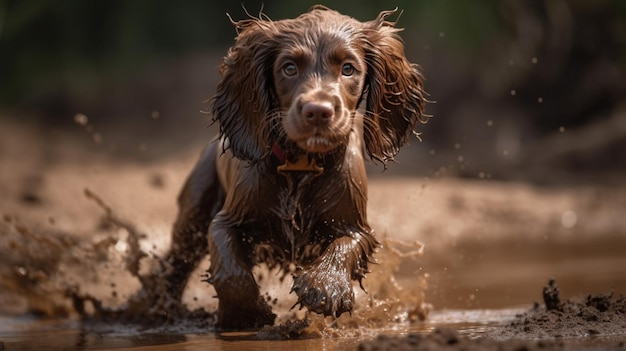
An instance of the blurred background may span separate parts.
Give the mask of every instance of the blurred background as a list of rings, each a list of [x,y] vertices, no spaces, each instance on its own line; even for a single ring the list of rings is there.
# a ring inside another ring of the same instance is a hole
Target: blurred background
[[[626,166],[626,2],[618,0],[488,1],[477,2],[396,0],[344,0],[323,4],[363,21],[373,19],[380,11],[397,7],[403,11],[398,21],[410,60],[422,66],[430,101],[426,112],[434,116],[428,124],[419,127],[424,141],[415,140],[397,157],[400,165],[392,166],[386,174],[433,176],[446,175],[490,179],[522,179],[540,183],[585,182],[620,182]],[[216,127],[205,128],[211,116],[201,113],[217,82],[217,66],[236,35],[226,13],[236,20],[247,17],[240,3],[229,1],[94,1],[0,0],[0,125],[31,124],[45,135],[58,130],[79,135],[87,141],[86,147],[123,159],[149,161],[170,157],[211,140]],[[308,1],[244,0],[242,5],[253,15],[261,10],[274,20],[295,17],[317,2]]]

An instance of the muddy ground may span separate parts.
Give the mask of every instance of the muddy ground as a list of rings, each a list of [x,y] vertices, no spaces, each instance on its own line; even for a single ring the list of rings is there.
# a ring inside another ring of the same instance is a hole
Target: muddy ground
[[[387,335],[381,335],[377,339],[359,344],[359,350],[519,350],[554,350],[577,349],[610,349],[621,350],[626,349],[626,341],[624,335],[626,328],[626,299],[622,296],[616,296],[613,292],[561,300],[558,286],[553,279],[543,287],[543,302],[535,304],[532,308],[515,316],[514,320],[498,328],[495,328],[479,338],[470,338],[459,334],[456,330],[449,328],[438,328],[428,335],[412,333],[405,337],[391,337]],[[604,339],[595,336],[611,336],[613,337]]]
[[[382,253],[382,263],[366,284],[370,295],[359,293],[362,302],[356,311],[369,316],[345,321],[340,336],[369,322],[369,327],[381,332],[392,323],[421,324],[431,311],[493,309],[516,307],[526,311],[487,333],[470,334],[448,328],[400,336],[363,337],[359,350],[465,350],[578,349],[626,349],[626,304],[622,295],[626,290],[626,260],[622,250],[626,246],[625,185],[597,182],[539,185],[527,182],[431,176],[401,177],[372,168],[369,209],[370,222],[391,249]],[[169,247],[169,230],[176,213],[175,198],[204,141],[162,153],[158,141],[139,140],[122,147],[111,144],[109,133],[89,124],[88,119],[72,116],[74,129],[57,130],[20,122],[16,119],[0,119],[0,236],[0,315],[18,318],[25,315],[75,319],[80,318],[69,295],[91,296],[108,308],[120,308],[141,285],[129,267],[128,253],[134,244],[148,256],[136,262],[135,273],[147,273]],[[211,314],[216,305],[211,288],[201,281],[202,268],[185,292],[184,301],[190,311],[200,308]],[[281,300],[279,308],[293,304],[293,296],[269,288],[268,295]],[[111,222],[107,215],[107,208],[133,228]],[[541,290],[553,276],[558,285],[549,286],[545,297]],[[286,308],[281,322],[286,323],[295,315]],[[318,336],[333,337],[328,331],[318,327]],[[133,232],[141,234],[138,241],[132,241]],[[95,306],[86,306],[86,313],[93,313]],[[205,326],[210,332],[212,321],[208,319]],[[372,301],[383,302],[373,309]]]

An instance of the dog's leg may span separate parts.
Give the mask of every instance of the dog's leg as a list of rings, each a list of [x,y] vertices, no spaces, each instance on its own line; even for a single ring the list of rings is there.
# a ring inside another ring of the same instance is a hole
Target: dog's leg
[[[225,221],[220,219],[219,213],[210,228],[209,245],[211,264],[209,270],[209,282],[214,285],[219,301],[217,327],[223,330],[257,329],[267,325],[273,325],[276,315],[272,313],[271,308],[261,296],[258,286],[252,274],[252,245],[244,241],[240,231]]]
[[[201,259],[208,254],[208,246],[207,235],[209,224],[216,213],[222,208],[225,196],[219,181],[216,169],[217,144],[212,144],[205,149],[195,167],[187,179],[178,199],[179,209],[178,216],[173,228],[170,249],[161,261],[161,265],[149,274],[141,277],[142,289],[129,299],[126,312],[130,318],[137,318],[143,321],[147,319],[160,320],[164,319],[173,321],[184,314],[186,310],[182,303],[181,298],[191,273],[196,267]]]
[[[180,301],[190,275],[202,258],[208,254],[207,232],[211,221],[217,212],[222,208],[225,195],[218,178],[216,169],[217,143],[213,143],[205,149],[196,165],[186,181],[178,199],[179,212],[173,228],[171,247],[164,260],[167,266],[166,273],[164,279],[167,285],[167,290],[170,298]]]
[[[322,314],[326,316],[331,315],[338,317],[344,312],[351,312],[354,306],[354,293],[352,287],[352,280],[361,280],[368,271],[367,265],[371,258],[374,251],[379,245],[375,238],[369,234],[355,234],[355,237],[344,236],[333,241],[325,251],[311,266],[296,272],[292,289],[298,297],[298,302],[301,306],[306,307],[311,311]]]

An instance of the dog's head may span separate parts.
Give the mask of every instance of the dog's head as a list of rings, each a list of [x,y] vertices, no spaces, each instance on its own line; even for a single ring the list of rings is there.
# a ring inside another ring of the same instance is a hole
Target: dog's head
[[[403,44],[393,23],[385,18],[396,11],[382,11],[376,19],[368,22],[361,22],[318,5],[298,18],[276,21],[260,18],[253,18],[233,22],[238,32],[237,40],[224,59],[220,68],[222,79],[213,100],[213,114],[235,157],[253,162],[269,155],[274,143],[283,139],[293,142],[304,151],[312,153],[327,153],[346,142],[356,118],[363,118],[363,132],[366,150],[371,157],[384,163],[393,158],[412,133],[417,121],[426,121],[422,114],[424,103],[421,73],[405,57]],[[356,112],[363,98],[366,102],[363,115]]]

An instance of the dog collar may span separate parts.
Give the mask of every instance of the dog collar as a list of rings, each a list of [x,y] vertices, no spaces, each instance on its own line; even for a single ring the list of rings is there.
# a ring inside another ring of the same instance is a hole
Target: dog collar
[[[290,172],[312,172],[319,176],[324,170],[324,168],[317,165],[315,158],[310,153],[302,153],[293,157],[287,157],[291,156],[284,151],[276,141],[272,147],[272,154],[282,163],[277,168],[278,172],[284,175]]]

